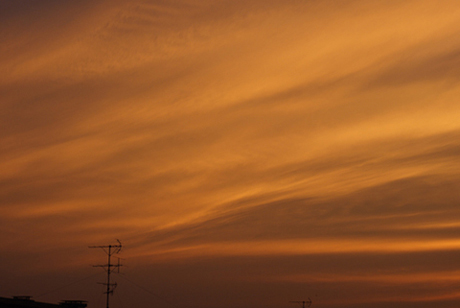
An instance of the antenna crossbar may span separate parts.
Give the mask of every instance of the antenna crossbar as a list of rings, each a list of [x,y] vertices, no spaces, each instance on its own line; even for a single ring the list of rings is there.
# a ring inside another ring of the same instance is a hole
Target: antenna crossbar
[[[308,300],[298,301],[290,301],[290,303],[297,303],[302,304],[302,308],[310,307],[312,303],[311,299],[309,297]]]
[[[106,300],[106,308],[109,308],[109,295],[113,293],[117,285],[116,283],[111,283],[111,274],[115,269],[119,270],[122,265],[118,257],[118,264],[112,264],[111,259],[112,255],[120,253],[122,246],[121,241],[117,240],[118,244],[116,245],[89,246],[89,248],[100,248],[104,250],[108,257],[106,264],[100,265],[93,265],[93,267],[99,267],[103,268],[107,273],[107,282],[103,283],[98,283],[106,286],[106,291],[103,293],[107,295]]]

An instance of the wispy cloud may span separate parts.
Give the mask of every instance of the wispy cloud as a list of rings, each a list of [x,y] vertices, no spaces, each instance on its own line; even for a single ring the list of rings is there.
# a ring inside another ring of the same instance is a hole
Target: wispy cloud
[[[195,285],[196,289],[184,294],[182,300],[209,307],[213,302],[203,303],[200,288],[211,287],[216,296],[241,294],[240,300],[228,300],[228,306],[253,306],[264,292],[253,285],[257,280],[272,291],[281,290],[267,305],[279,306],[299,295],[307,279],[322,287],[324,306],[382,304],[386,302],[436,303],[447,308],[458,295],[450,285],[457,280],[458,228],[460,134],[457,71],[460,46],[458,40],[460,10],[456,1],[416,1],[376,3],[365,1],[229,1],[157,0],[68,2],[48,1],[7,1],[0,3],[0,71],[0,197],[3,262],[46,275],[71,263],[73,268],[92,262],[92,257],[76,248],[120,238],[127,244],[131,261],[149,270],[135,274],[140,278],[157,270],[166,282],[168,274],[162,266],[190,275],[181,283],[170,282],[171,289]],[[58,248],[76,255],[69,259],[54,256]],[[41,255],[39,270],[29,258]],[[222,280],[211,277],[218,272]]]

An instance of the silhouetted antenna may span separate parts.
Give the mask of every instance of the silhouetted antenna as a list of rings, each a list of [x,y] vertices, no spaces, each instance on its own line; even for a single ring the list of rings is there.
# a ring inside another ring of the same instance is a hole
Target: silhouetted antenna
[[[302,308],[310,307],[312,303],[311,299],[309,297],[308,300],[304,301],[306,300],[302,301],[290,301],[290,303],[297,303],[302,304]]]
[[[107,264],[101,265],[93,265],[93,267],[101,267],[105,269],[107,273],[107,283],[98,283],[106,286],[106,292],[103,293],[107,295],[106,300],[106,308],[109,308],[109,295],[113,293],[117,285],[116,283],[111,283],[110,279],[110,275],[115,269],[119,270],[122,265],[120,263],[120,258],[118,258],[118,264],[111,264],[111,255],[120,253],[122,246],[121,242],[117,239],[118,245],[94,246],[89,246],[89,248],[99,248],[103,249],[106,254],[107,254],[108,258]]]

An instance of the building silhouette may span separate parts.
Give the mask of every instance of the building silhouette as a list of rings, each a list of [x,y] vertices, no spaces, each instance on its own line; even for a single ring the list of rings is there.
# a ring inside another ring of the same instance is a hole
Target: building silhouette
[[[77,300],[66,300],[62,301],[58,304],[40,302],[33,300],[31,296],[15,296],[11,298],[0,297],[0,308],[86,308],[88,302]]]

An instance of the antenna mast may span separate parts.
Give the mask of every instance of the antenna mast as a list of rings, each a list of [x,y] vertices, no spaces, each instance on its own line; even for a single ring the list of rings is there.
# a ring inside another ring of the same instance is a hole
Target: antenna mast
[[[122,246],[121,242],[117,239],[118,245],[93,246],[89,246],[89,248],[100,248],[104,250],[108,257],[107,264],[101,265],[93,265],[93,267],[101,267],[105,269],[107,273],[107,283],[99,283],[106,286],[106,292],[103,293],[106,294],[106,308],[109,308],[109,294],[113,295],[114,290],[118,284],[114,283],[111,283],[110,277],[112,272],[117,269],[118,273],[121,266],[119,257],[118,259],[118,264],[111,264],[111,255],[120,253]]]
[[[292,303],[297,303],[302,304],[302,308],[310,307],[312,303],[311,299],[309,297],[308,300],[304,301],[306,300],[302,301],[289,301]]]

